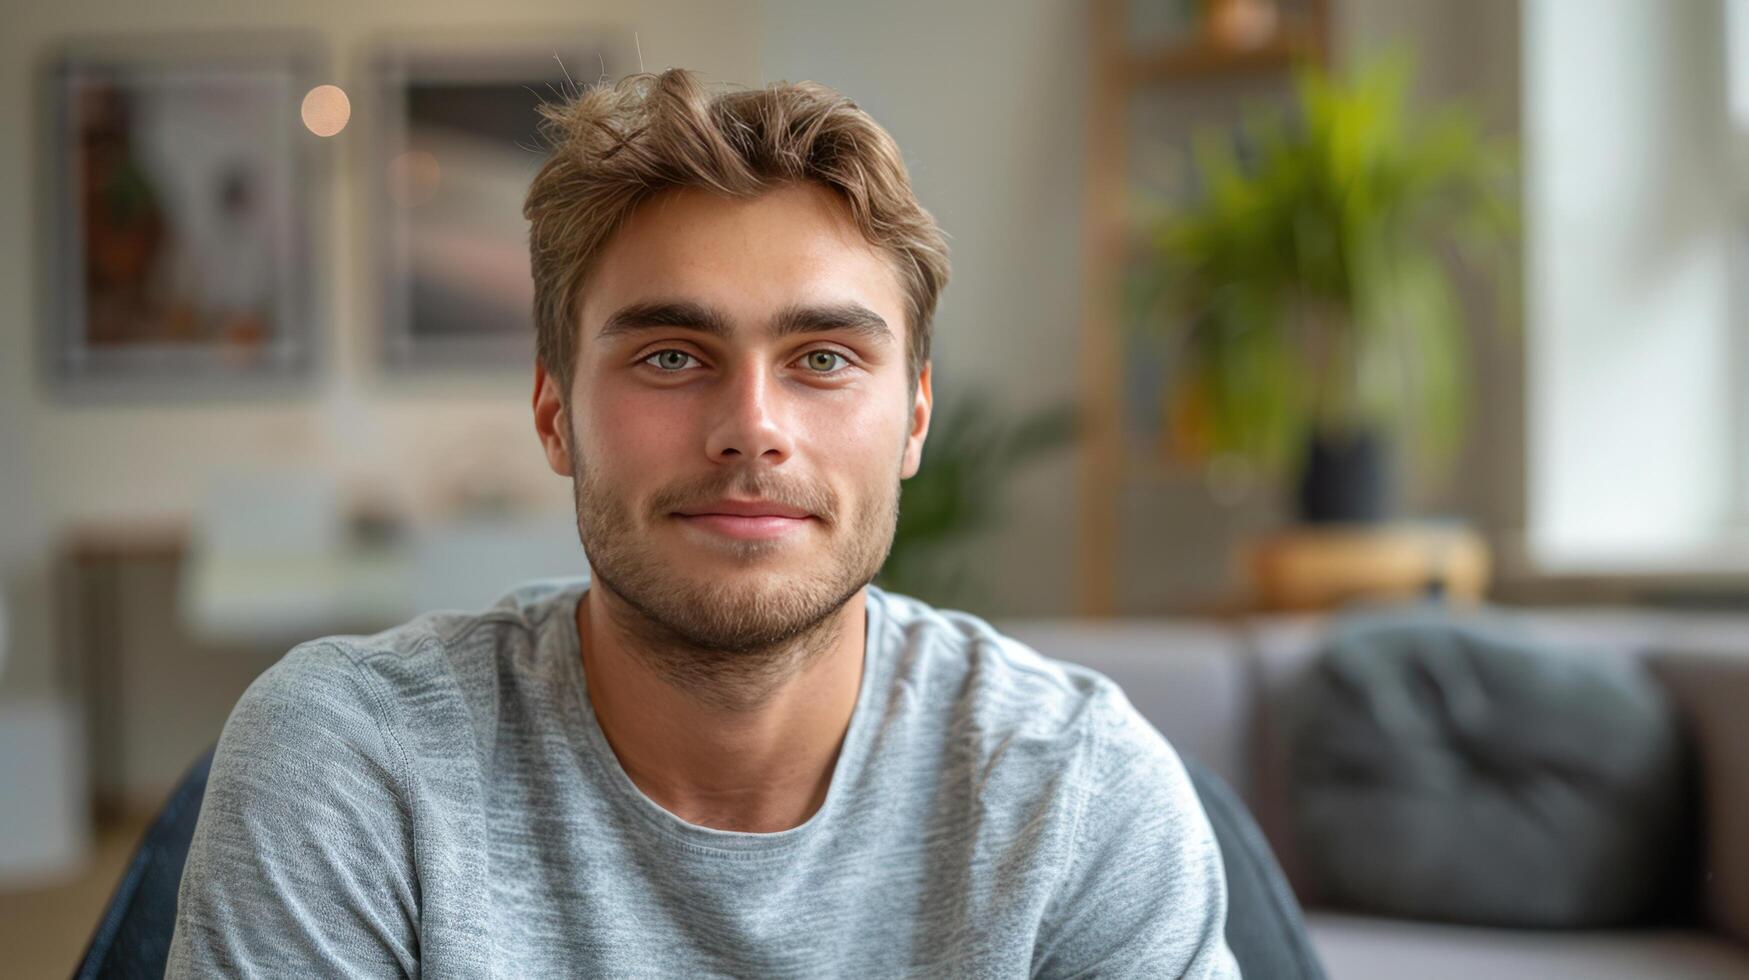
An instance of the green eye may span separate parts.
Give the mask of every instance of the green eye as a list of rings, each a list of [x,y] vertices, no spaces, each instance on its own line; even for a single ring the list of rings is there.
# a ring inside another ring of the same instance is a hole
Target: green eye
[[[818,373],[830,373],[837,368],[834,359],[841,361],[846,360],[843,356],[835,352],[826,350],[819,350],[808,353],[807,357],[807,365]]]

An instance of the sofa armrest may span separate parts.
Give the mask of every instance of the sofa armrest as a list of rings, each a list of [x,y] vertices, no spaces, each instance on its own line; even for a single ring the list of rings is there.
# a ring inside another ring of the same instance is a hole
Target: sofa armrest
[[[1715,927],[1741,941],[1749,942],[1749,635],[1739,650],[1693,649],[1660,651],[1648,656],[1648,665],[1671,695],[1694,740],[1701,783],[1704,824],[1704,896],[1706,916]]]

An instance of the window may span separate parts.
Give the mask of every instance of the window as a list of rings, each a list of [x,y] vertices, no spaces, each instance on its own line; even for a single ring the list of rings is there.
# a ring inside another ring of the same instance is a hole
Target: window
[[[1539,572],[1584,574],[1749,571],[1749,294],[1749,167],[1749,0],[1702,0],[1677,5],[1650,0],[1529,0],[1524,8],[1528,556]]]

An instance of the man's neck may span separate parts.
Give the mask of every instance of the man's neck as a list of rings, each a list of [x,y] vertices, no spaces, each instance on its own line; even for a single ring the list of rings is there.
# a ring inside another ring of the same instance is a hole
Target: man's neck
[[[575,610],[588,694],[601,728],[625,772],[645,795],[681,819],[714,829],[773,833],[803,824],[823,803],[860,688],[865,650],[866,589],[860,590],[812,636],[802,638],[791,668],[775,678],[754,702],[731,705],[672,683],[637,648],[637,630],[625,620],[638,614],[601,587],[591,587]]]

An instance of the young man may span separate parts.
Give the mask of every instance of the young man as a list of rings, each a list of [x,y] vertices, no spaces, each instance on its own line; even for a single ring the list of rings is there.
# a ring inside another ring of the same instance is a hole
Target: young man
[[[901,481],[918,471],[931,413],[929,325],[949,268],[942,234],[912,196],[897,145],[855,104],[816,84],[712,95],[678,69],[593,89],[549,115],[556,150],[528,194],[538,336],[533,419],[549,466],[571,480],[590,578],[523,586],[481,615],[432,614],[374,637],[332,637],[298,647],[250,688],[225,726],[183,881],[169,974],[748,977],[1044,976],[1229,977],[1238,973],[1224,939],[1225,881],[1211,830],[1175,753],[1104,677],[1042,658],[971,615],[938,610],[870,585],[892,544]]]

